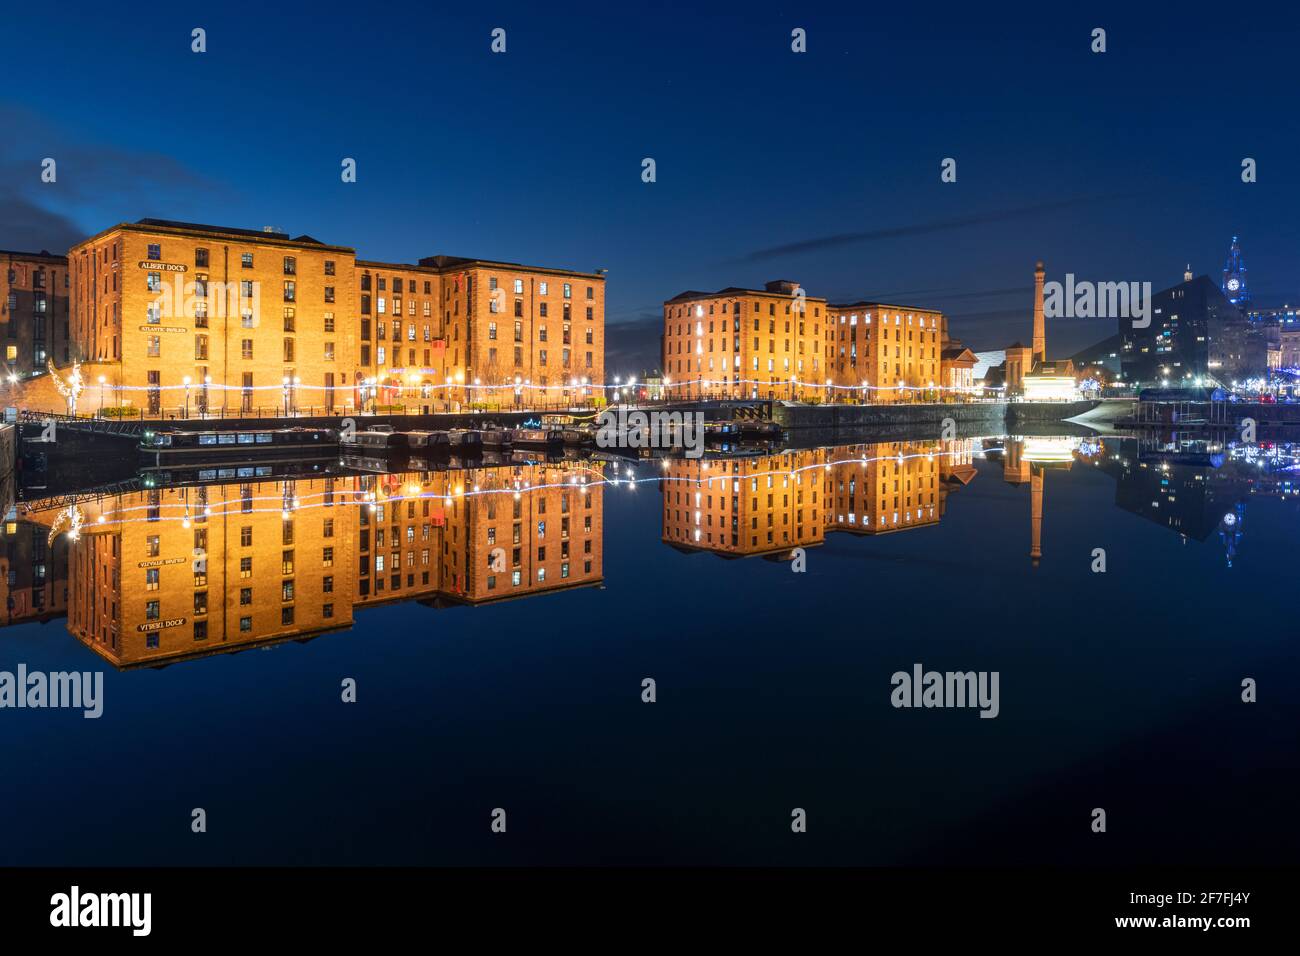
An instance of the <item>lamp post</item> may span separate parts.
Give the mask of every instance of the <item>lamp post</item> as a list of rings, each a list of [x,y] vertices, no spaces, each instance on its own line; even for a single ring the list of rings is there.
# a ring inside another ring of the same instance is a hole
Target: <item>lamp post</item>
[[[290,378],[285,375],[282,379],[283,410],[286,417],[289,415],[289,394]]]
[[[200,400],[200,414],[206,418],[209,410],[209,389],[212,382],[212,375],[205,375]]]
[[[189,401],[191,382],[191,377],[187,375],[183,377],[184,393],[184,418],[188,419]]]
[[[103,417],[104,407],[104,395],[106,380],[106,378],[103,374],[98,377],[98,383],[100,387],[100,405],[99,409],[100,413],[100,417]]]

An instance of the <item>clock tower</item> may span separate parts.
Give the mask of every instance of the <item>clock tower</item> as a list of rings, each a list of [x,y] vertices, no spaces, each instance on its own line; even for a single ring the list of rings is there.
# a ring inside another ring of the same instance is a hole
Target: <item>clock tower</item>
[[[1251,299],[1251,294],[1247,285],[1246,268],[1243,262],[1238,237],[1234,236],[1230,248],[1223,272],[1223,279],[1221,290],[1227,299],[1232,303],[1243,309],[1249,306]]]

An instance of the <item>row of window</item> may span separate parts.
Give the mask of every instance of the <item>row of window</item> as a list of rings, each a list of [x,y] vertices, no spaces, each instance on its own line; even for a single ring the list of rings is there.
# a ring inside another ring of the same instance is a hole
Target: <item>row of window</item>
[[[196,268],[210,268],[211,261],[210,250],[202,246],[194,249],[194,263]],[[283,275],[296,275],[298,271],[296,256],[282,256]],[[150,243],[147,247],[147,259],[154,261],[162,261],[162,244]],[[240,256],[240,264],[243,269],[254,269],[254,252],[242,252]],[[336,264],[334,260],[325,260],[323,268],[326,276],[336,275]],[[117,246],[113,243],[112,250],[113,259],[117,259]],[[108,250],[105,249],[104,261],[108,262]]]

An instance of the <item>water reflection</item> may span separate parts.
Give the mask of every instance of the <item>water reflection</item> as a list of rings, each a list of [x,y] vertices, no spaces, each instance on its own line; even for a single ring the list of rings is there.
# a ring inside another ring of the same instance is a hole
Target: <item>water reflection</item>
[[[67,630],[118,668],[152,665],[315,635],[352,625],[357,611],[371,604],[415,599],[431,607],[491,602],[601,583],[604,486],[599,471],[579,462],[425,473],[417,472],[158,488],[78,500],[61,508],[32,506],[29,521],[9,523],[4,560],[14,608],[58,606],[52,591],[66,593]],[[66,585],[42,581],[43,590],[20,581],[17,570],[37,548],[66,554]]]
[[[66,616],[67,631],[118,668],[153,666],[350,628],[367,605],[412,600],[431,608],[526,598],[602,584],[605,494],[621,485],[657,485],[661,499],[661,541],[680,551],[781,560],[824,543],[828,535],[889,535],[935,528],[945,518],[949,500],[984,474],[1028,489],[1028,559],[1035,567],[1047,560],[1049,474],[1087,466],[1113,477],[1117,506],[1193,541],[1219,540],[1229,567],[1244,544],[1248,500],[1257,494],[1296,498],[1300,459],[1289,445],[1244,446],[1149,439],[999,436],[938,441],[897,441],[775,451],[769,449],[639,463],[568,461],[387,474],[359,473],[184,484],[26,502],[11,510],[0,544],[0,580],[4,581],[8,624]]]

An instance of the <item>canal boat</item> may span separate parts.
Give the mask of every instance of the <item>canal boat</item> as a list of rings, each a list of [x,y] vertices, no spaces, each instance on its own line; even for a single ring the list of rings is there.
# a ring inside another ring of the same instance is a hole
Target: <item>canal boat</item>
[[[195,431],[167,429],[145,431],[138,448],[157,465],[184,460],[285,458],[330,456],[338,449],[338,434],[333,429],[292,427],[277,429],[264,429]]]

